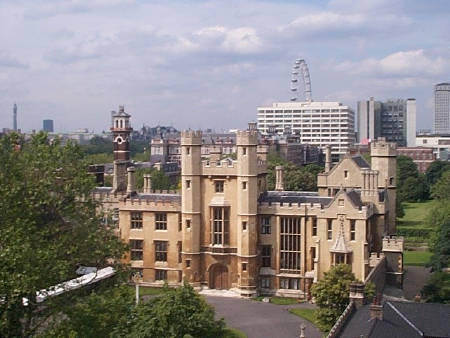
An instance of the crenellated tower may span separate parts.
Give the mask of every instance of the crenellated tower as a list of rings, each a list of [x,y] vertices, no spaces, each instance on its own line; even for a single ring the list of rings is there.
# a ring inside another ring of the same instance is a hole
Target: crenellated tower
[[[184,279],[196,286],[200,286],[201,276],[201,257],[200,253],[201,229],[202,196],[201,191],[201,179],[202,167],[201,157],[202,135],[202,131],[187,131],[181,133],[182,163],[181,181],[182,187],[182,234],[183,262],[185,266],[189,266],[189,269],[184,269]]]
[[[397,155],[396,144],[388,142],[383,138],[379,138],[378,140],[371,143],[371,165],[372,169],[378,171],[378,189],[386,189],[387,196],[389,207],[388,215],[386,215],[385,223],[386,225],[384,234],[391,235],[396,233],[396,185],[397,177],[396,173],[397,167]]]
[[[237,239],[238,272],[240,277],[238,281],[238,285],[241,295],[250,296],[256,294],[257,289],[258,263],[257,241],[258,243],[257,218],[258,206],[257,204],[259,191],[258,190],[258,156],[257,152],[258,140],[258,133],[254,130],[238,131],[236,136],[237,154],[237,226],[239,233]]]
[[[127,168],[130,164],[130,135],[133,129],[131,128],[130,121],[131,116],[124,111],[124,106],[119,106],[119,111],[117,112],[113,111],[111,114],[112,118],[112,125],[110,129],[112,133],[113,139],[114,168],[113,185],[113,191],[118,192],[126,192],[127,188]]]

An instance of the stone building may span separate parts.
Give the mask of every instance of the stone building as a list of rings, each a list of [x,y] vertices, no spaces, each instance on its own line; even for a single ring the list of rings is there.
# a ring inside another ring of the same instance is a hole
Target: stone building
[[[383,241],[383,236],[395,234],[396,147],[382,140],[372,143],[372,168],[359,156],[346,156],[331,169],[331,151],[328,147],[325,172],[318,176],[318,192],[283,191],[283,167],[277,167],[276,191],[267,191],[267,146],[259,145],[257,130],[237,131],[236,138],[237,159],[224,158],[219,151],[211,152],[209,160],[202,160],[202,132],[189,131],[181,133],[181,192],[159,192],[152,190],[150,177],[146,175],[143,192],[136,191],[134,184],[134,169],[128,166],[128,181],[121,175],[117,186],[128,188],[121,190],[103,187],[96,190],[97,197],[119,213],[118,233],[131,247],[126,259],[140,276],[143,284],[161,287],[166,281],[169,285],[178,285],[185,280],[197,287],[220,289],[231,289],[244,296],[263,294],[307,298],[312,284],[334,265],[340,263],[350,264],[356,277],[364,282],[374,268],[371,257],[385,255],[392,261],[393,272],[401,283],[402,269],[402,257],[400,248],[401,239]]]

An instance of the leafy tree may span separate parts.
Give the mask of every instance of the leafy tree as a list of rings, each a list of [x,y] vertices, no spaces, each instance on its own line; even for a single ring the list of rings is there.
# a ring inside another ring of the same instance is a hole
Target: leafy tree
[[[430,265],[434,271],[440,271],[444,268],[450,267],[450,219],[446,219],[444,223],[440,226],[437,233],[437,237],[433,245],[433,254],[430,260]]]
[[[429,198],[429,191],[425,176],[422,174],[420,174],[416,177],[407,177],[403,182],[399,190],[399,197],[400,201],[415,202],[423,201]]]
[[[425,173],[427,181],[430,186],[434,185],[441,177],[444,172],[450,171],[450,162],[446,161],[437,160],[432,162]]]
[[[422,293],[424,297],[427,302],[439,303],[443,303],[450,304],[450,274],[446,272],[437,272],[432,274],[426,285],[423,287]]]
[[[284,186],[285,190],[296,191],[317,191],[317,172],[321,171],[322,167],[315,165],[310,165],[303,167],[299,167],[290,162],[285,160],[274,154],[269,154],[268,159],[268,189],[272,191],[275,187],[275,168],[279,165],[283,166],[284,170]]]
[[[224,331],[224,320],[214,320],[214,309],[200,296],[199,296],[189,284],[185,283],[183,287],[172,289],[167,289],[162,296],[154,298],[147,303],[144,303],[137,307],[136,310],[124,325],[118,325],[114,331],[115,336],[135,338],[153,337],[170,338],[182,337],[186,335],[197,337],[213,338],[222,336]]]
[[[104,153],[90,154],[85,156],[85,160],[90,164],[97,164],[112,163],[114,159],[113,160],[113,156],[112,152],[110,153]]]
[[[309,164],[303,167],[306,172],[310,173],[316,177],[317,177],[318,174],[324,171],[324,167],[317,164]]]
[[[102,138],[104,137],[94,136],[89,142],[89,144],[80,146],[84,153],[89,155],[90,154],[98,154],[103,153],[108,154],[112,154],[113,148],[113,144],[111,140],[112,139]]]
[[[73,337],[110,337],[114,328],[127,325],[127,321],[131,316],[134,310],[135,303],[133,290],[127,285],[123,285],[118,287],[111,287],[103,288],[79,300],[65,312],[65,319],[56,323],[54,327],[47,331],[42,336],[46,338]]]
[[[319,309],[317,313],[317,318],[323,330],[328,331],[334,324],[339,317],[343,312],[349,303],[349,287],[351,282],[356,281],[355,277],[351,270],[351,266],[346,264],[338,264],[329,271],[324,273],[324,278],[314,285],[313,286],[311,292]],[[373,296],[375,292],[374,284],[367,284],[365,290],[366,298],[370,300]]]
[[[93,177],[89,174],[80,147],[70,142],[62,147],[58,140],[50,142],[45,133],[38,133],[27,142],[17,134],[3,136],[0,140],[0,249],[0,337],[32,336],[47,320],[65,312],[77,298],[83,295],[84,289],[77,292],[68,292],[56,297],[47,298],[44,306],[37,302],[36,292],[76,277],[75,271],[79,265],[101,267],[112,265],[119,269],[118,261],[124,252],[125,247],[114,234],[113,230],[101,224],[96,209],[98,205],[90,196],[94,183]],[[28,299],[28,304],[23,302],[23,298]]]
[[[432,186],[432,197],[439,200],[450,199],[450,171],[445,171],[442,175],[439,180],[435,181],[437,182]]]
[[[166,190],[175,189],[177,185],[171,185],[169,177],[165,174],[163,170],[158,170],[154,168],[141,168],[136,170],[136,189],[142,189],[144,180],[143,178],[144,174],[151,174],[152,185],[152,189],[161,190]]]
[[[418,171],[417,166],[410,157],[401,155],[397,157],[397,180],[398,186],[402,186],[406,179],[412,177],[416,178],[420,175]]]

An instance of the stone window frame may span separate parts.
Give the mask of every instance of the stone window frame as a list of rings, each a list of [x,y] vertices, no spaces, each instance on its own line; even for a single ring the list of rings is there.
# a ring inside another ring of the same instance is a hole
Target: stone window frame
[[[155,262],[167,262],[168,246],[168,241],[155,240],[154,242]]]
[[[167,230],[167,213],[163,212],[156,212],[155,215],[155,230]]]
[[[143,212],[141,211],[131,211],[130,214],[130,229],[142,229],[143,227]]]
[[[129,240],[130,250],[130,260],[133,261],[142,261],[143,259],[143,255],[144,241],[140,239],[131,239]]]
[[[155,281],[167,281],[167,270],[159,269],[155,269]]]

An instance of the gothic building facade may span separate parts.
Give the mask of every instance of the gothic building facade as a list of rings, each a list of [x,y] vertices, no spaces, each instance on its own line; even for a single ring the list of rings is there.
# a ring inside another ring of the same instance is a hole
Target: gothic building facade
[[[284,191],[283,186],[283,168],[276,167],[276,191],[267,191],[267,147],[259,144],[257,130],[247,130],[236,133],[236,160],[223,156],[217,148],[206,161],[201,158],[202,132],[184,131],[181,136],[181,192],[162,192],[151,189],[151,176],[144,176],[144,191],[136,191],[133,166],[120,156],[114,163],[115,176],[114,187],[96,188],[95,195],[118,216],[118,234],[131,247],[126,259],[140,276],[141,283],[154,286],[179,285],[185,280],[197,287],[217,289],[232,289],[244,297],[260,294],[300,297],[308,297],[311,285],[335,264],[343,263],[350,264],[357,279],[365,281],[372,269],[371,256],[389,255],[396,274],[402,275],[401,239],[384,236],[395,234],[396,145],[381,140],[372,144],[372,167],[360,156],[346,156],[332,168],[330,149],[326,151],[326,170],[318,176],[318,192]],[[124,139],[123,130],[113,127],[114,140]],[[124,116],[115,116],[113,126],[116,122]],[[123,167],[129,173],[125,178]],[[125,150],[114,146],[121,153]]]

